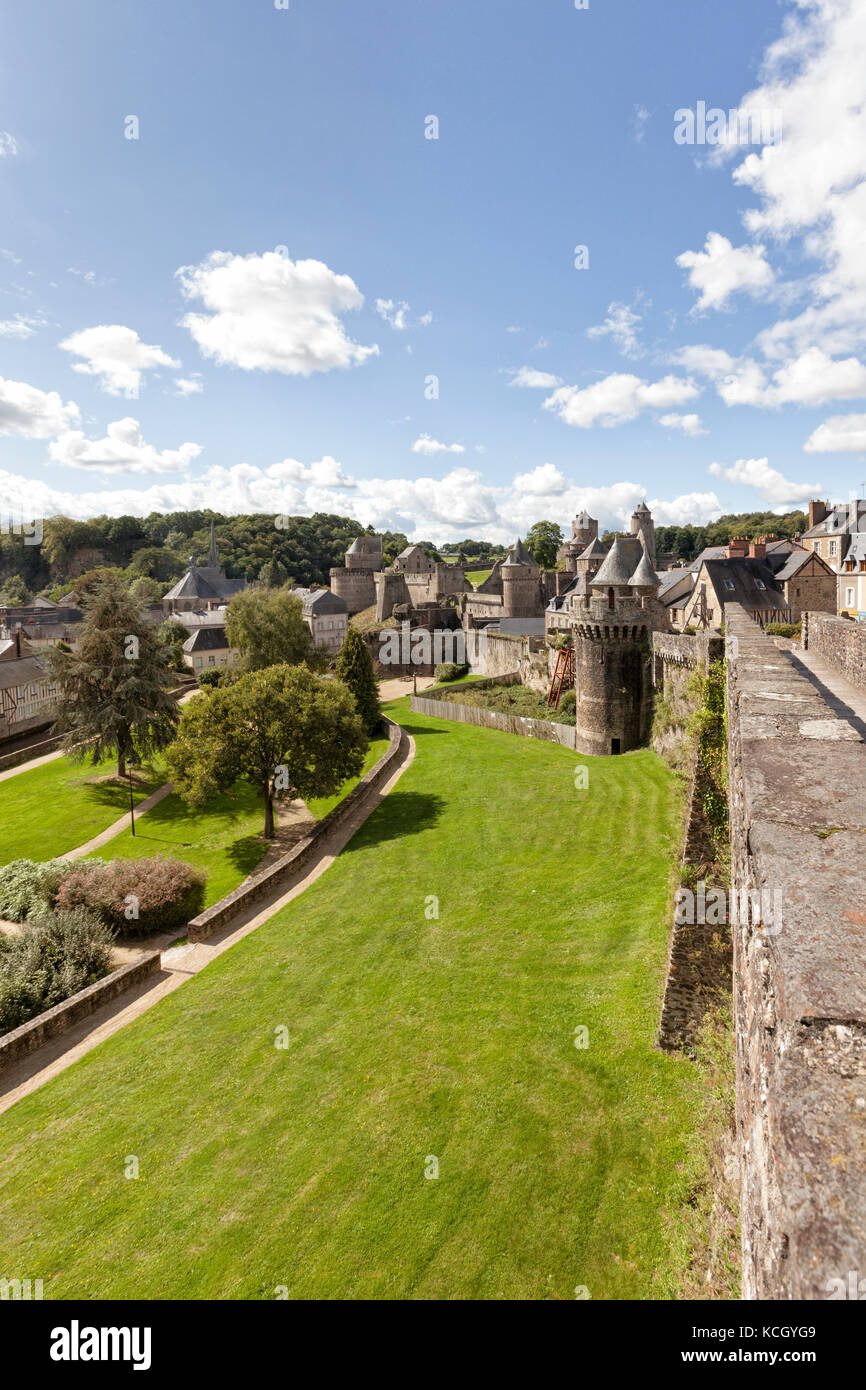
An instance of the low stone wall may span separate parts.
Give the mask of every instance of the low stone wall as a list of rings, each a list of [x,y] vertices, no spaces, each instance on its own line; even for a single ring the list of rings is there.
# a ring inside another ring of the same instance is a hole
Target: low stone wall
[[[471,724],[480,727],[490,728],[524,737],[530,737],[558,743],[570,749],[576,748],[574,727],[557,723],[512,715],[449,701],[436,700],[423,696],[411,696],[411,711],[431,717]],[[472,682],[473,686],[497,685],[505,683],[500,678],[495,680]]]
[[[161,956],[160,951],[151,951],[108,975],[102,979],[16,1029],[0,1037],[0,1071],[52,1038],[64,1032],[103,1005],[158,972],[160,968]]]
[[[468,629],[465,634],[467,660],[473,672],[493,677],[518,672],[522,657],[530,651],[527,637],[521,635],[495,632],[488,630]]]
[[[399,757],[404,737],[401,727],[386,719],[389,729],[389,747],[380,759],[348,795],[289,852],[264,871],[191,920],[187,929],[190,942],[199,942],[207,939],[249,905],[271,894],[275,888],[284,886],[304,868],[317,852],[322,837],[388,780]]]
[[[815,651],[857,688],[866,690],[866,623],[859,623],[818,612],[807,612],[802,615],[801,648]]]
[[[737,1124],[740,1155],[744,1296],[759,1299],[828,1299],[833,1289],[844,1288],[851,1270],[866,1277],[866,800],[866,747],[856,730],[828,707],[814,686],[737,605],[726,605],[726,635],[735,638],[728,666],[729,799],[733,887],[741,902],[733,912],[734,994],[737,1046]],[[744,920],[742,893],[764,891],[764,925]]]
[[[10,769],[23,763],[46,755],[57,750],[60,746],[62,740],[61,736],[54,736],[5,754],[0,755],[0,772]]]

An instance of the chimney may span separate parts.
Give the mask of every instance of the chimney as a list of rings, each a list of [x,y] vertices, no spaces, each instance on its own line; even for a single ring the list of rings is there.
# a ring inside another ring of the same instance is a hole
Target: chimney
[[[766,553],[766,545],[764,537],[750,542],[749,553],[750,557],[755,558],[764,558]]]
[[[848,510],[848,523],[847,528],[849,535],[854,535],[858,528],[858,500],[855,494],[849,499]]]
[[[749,543],[747,539],[743,537],[734,537],[729,543],[727,550],[728,558],[745,557],[749,552]]]
[[[815,500],[809,502],[809,529],[823,521],[828,513],[828,506],[827,502],[819,500]]]

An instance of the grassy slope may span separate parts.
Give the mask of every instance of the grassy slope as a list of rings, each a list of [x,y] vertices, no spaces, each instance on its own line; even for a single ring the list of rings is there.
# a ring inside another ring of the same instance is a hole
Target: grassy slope
[[[356,778],[348,779],[336,794],[330,797],[309,799],[306,803],[311,813],[316,820],[321,820],[341,801],[350,793],[361,779],[387,751],[389,744],[388,735],[383,737],[372,739],[365,759],[361,774]]]
[[[489,576],[491,572],[491,568],[486,569],[481,569],[464,571],[466,579],[475,587],[484,582]]]
[[[88,780],[111,773],[115,765],[111,759],[95,767],[89,764],[74,764],[64,757],[0,782],[0,865],[24,857],[40,861],[63,855],[103,831],[129,809],[128,786],[88,785]],[[135,803],[165,782],[164,772],[158,768],[147,773],[147,784],[134,792]]]
[[[39,1273],[52,1297],[270,1297],[285,1283],[292,1297],[572,1297],[585,1284],[594,1298],[654,1296],[670,1262],[667,1211],[684,1197],[683,1157],[697,1083],[689,1062],[653,1050],[665,956],[667,880],[677,838],[676,794],[669,773],[651,752],[589,761],[590,792],[573,789],[575,755],[562,747],[412,715],[405,700],[393,707],[417,739],[417,759],[334,865],[299,899],[130,1026],[0,1118],[0,1267],[9,1274]],[[129,1153],[140,1159],[139,1181],[122,1176]],[[589,1026],[590,1048],[574,1048],[575,1026]],[[423,1176],[429,1154],[440,1160],[438,1181]],[[439,919],[424,916],[428,895],[439,897]],[[288,1027],[289,1049],[274,1047],[277,1026]]]
[[[162,855],[181,859],[207,872],[205,907],[210,906],[238,886],[255,869],[268,847],[261,838],[264,822],[262,801],[250,784],[239,781],[232,797],[223,794],[210,802],[204,811],[193,810],[175,794],[169,795],[137,822],[135,838],[127,829],[88,857],[134,859]]]

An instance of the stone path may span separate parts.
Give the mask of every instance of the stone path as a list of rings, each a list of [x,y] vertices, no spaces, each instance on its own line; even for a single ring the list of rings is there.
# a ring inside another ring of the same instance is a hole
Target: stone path
[[[77,860],[99,848],[129,827],[129,810],[125,814],[101,832],[82,845],[63,854],[63,859]],[[174,783],[168,782],[150,794],[134,807],[136,823],[138,818],[160,802],[172,792]]]
[[[380,682],[379,687],[380,699],[384,701],[394,700],[413,693],[413,677],[400,677]],[[437,683],[433,677],[424,677],[418,676],[417,681],[418,692],[429,688]]]
[[[210,962],[276,914],[325,872],[353,835],[389,793],[415,757],[415,742],[404,732],[399,760],[388,781],[345,818],[322,836],[315,856],[290,887],[277,887],[270,898],[261,899],[240,912],[206,942],[182,945],[163,952],[160,971],[148,980],[106,1004],[79,1023],[0,1073],[0,1113],[45,1083],[206,967]]]
[[[811,682],[823,697],[827,705],[841,718],[846,720],[866,740],[866,691],[858,689],[817,653],[809,650],[797,649],[786,654],[799,673]]]

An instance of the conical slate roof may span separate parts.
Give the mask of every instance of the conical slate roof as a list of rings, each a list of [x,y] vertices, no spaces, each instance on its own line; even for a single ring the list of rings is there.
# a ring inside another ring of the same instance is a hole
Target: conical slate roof
[[[631,587],[659,587],[661,582],[660,578],[651,565],[645,550],[629,582]]]
[[[523,544],[519,537],[509,552],[504,562],[504,567],[523,565],[531,565],[535,563],[532,557]]]
[[[616,537],[600,569],[591,581],[592,588],[621,585],[626,587],[630,581],[632,568],[627,558],[626,551],[619,537]]]
[[[605,557],[608,553],[606,547],[596,538],[587,545],[579,554],[578,559],[592,559]]]

